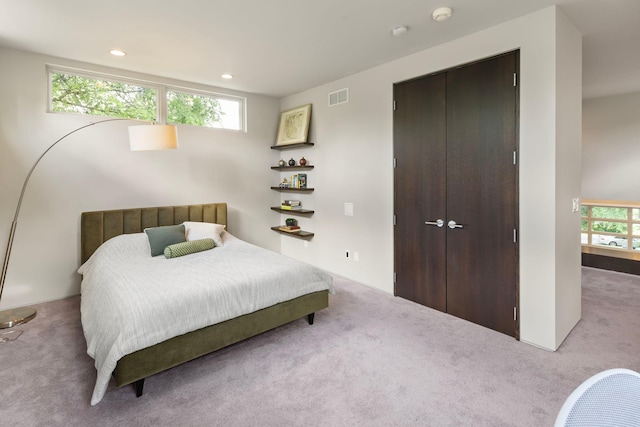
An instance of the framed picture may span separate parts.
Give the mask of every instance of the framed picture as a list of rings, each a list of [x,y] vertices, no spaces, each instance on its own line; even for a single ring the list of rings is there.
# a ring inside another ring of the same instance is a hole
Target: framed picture
[[[307,142],[311,111],[311,104],[305,105],[285,111],[281,113],[276,145],[279,146]]]

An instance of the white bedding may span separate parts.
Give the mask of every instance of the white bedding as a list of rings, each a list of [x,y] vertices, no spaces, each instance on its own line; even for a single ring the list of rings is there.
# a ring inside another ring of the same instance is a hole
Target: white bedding
[[[81,288],[81,318],[89,355],[95,359],[97,378],[90,404],[96,405],[105,394],[112,373],[121,357],[173,337],[236,317],[313,292],[324,290],[334,293],[330,276],[320,269],[248,243],[224,231],[223,238],[224,246],[177,258],[165,259],[163,255],[151,258],[146,235],[142,233],[117,236],[104,243],[78,271],[83,277]]]

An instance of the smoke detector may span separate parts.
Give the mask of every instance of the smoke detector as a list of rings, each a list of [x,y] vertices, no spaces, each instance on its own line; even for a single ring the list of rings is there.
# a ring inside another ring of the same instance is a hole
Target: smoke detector
[[[452,13],[452,9],[448,7],[442,7],[435,9],[432,13],[432,19],[439,22],[442,21],[446,20],[451,17]]]
[[[392,29],[392,35],[395,37],[400,37],[407,33],[408,31],[408,27],[403,25],[404,26],[398,26]]]

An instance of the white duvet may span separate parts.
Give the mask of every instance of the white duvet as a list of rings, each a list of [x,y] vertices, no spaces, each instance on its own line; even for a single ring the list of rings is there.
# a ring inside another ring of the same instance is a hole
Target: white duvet
[[[326,272],[304,263],[242,241],[225,232],[223,236],[224,246],[182,257],[167,259],[162,255],[151,258],[146,235],[142,233],[117,236],[104,243],[78,271],[83,277],[81,288],[81,318],[89,355],[96,360],[97,378],[90,404],[96,405],[105,394],[112,373],[121,357],[173,337],[286,301],[315,291],[328,290],[334,294],[331,278]]]

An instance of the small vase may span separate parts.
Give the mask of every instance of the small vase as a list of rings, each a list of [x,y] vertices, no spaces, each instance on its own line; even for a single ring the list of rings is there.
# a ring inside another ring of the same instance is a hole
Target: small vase
[[[301,166],[305,166],[307,164],[307,160],[303,157],[299,160],[299,165]]]
[[[278,163],[280,167],[282,167],[286,166],[286,162],[282,159],[280,159]]]
[[[288,163],[290,167],[291,166],[295,166],[296,163],[294,159],[292,158],[291,158]]]

